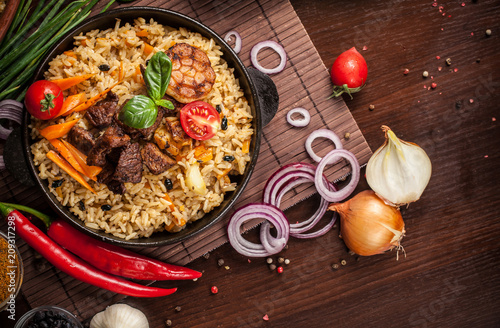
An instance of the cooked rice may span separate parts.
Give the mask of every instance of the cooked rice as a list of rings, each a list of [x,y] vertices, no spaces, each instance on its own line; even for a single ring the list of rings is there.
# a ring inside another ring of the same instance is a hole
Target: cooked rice
[[[203,197],[188,189],[185,182],[185,171],[196,162],[193,150],[175,166],[162,174],[154,175],[144,166],[142,181],[136,184],[126,183],[127,192],[123,195],[113,194],[105,185],[89,181],[97,194],[92,193],[73,179],[45,156],[52,147],[48,141],[40,137],[37,130],[55,122],[32,121],[32,137],[37,140],[32,146],[32,151],[41,179],[47,179],[50,190],[62,204],[66,206],[90,228],[100,229],[121,238],[128,239],[151,236],[155,231],[167,230],[173,233],[182,230],[188,222],[197,220],[222,203],[225,193],[235,189],[235,184],[220,176],[229,170],[232,175],[243,174],[251,156],[242,150],[245,140],[249,140],[253,133],[251,111],[233,71],[221,57],[222,52],[215,42],[183,28],[175,29],[161,25],[152,20],[148,23],[140,17],[133,24],[122,25],[118,19],[115,27],[104,31],[94,30],[75,37],[73,52],[59,55],[51,63],[44,77],[49,80],[94,73],[94,77],[80,84],[72,92],[85,92],[88,99],[116,83],[122,63],[125,79],[112,90],[121,98],[118,103],[122,104],[136,94],[146,94],[146,89],[140,76],[136,72],[138,66],[145,63],[156,51],[165,51],[174,44],[180,42],[187,43],[204,51],[208,56],[216,75],[216,82],[208,97],[203,100],[214,106],[221,104],[228,121],[228,129],[217,133],[215,137],[203,142],[205,146],[213,149],[213,159],[199,165],[208,191]],[[166,178],[171,179],[175,188],[167,192],[176,209],[171,211],[169,202],[164,198],[167,193],[164,183]],[[148,56],[144,55],[145,41],[156,49]],[[61,178],[65,179],[61,187],[51,188],[52,182]],[[146,38],[138,38],[135,33],[144,29],[149,32]],[[105,63],[112,69],[102,73],[97,67]],[[87,129],[89,124],[84,117],[76,124]],[[225,155],[235,156],[233,163],[222,160]],[[112,205],[111,211],[103,211],[101,205]],[[73,114],[65,119],[71,120],[83,114]],[[58,124],[65,120],[59,119]]]

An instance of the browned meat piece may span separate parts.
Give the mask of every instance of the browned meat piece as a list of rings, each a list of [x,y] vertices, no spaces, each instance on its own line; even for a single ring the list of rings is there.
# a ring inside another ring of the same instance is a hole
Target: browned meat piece
[[[142,129],[136,129],[128,126],[119,120],[118,116],[119,112],[117,112],[115,116],[115,120],[118,124],[124,131],[127,134],[134,140],[141,138],[145,140],[150,140],[156,130],[162,121],[164,116],[164,111],[161,109],[164,107],[160,107],[158,111],[157,119],[153,125],[148,128]]]
[[[174,109],[173,110],[160,106],[165,112],[165,115],[166,117],[171,116],[176,116],[177,113],[183,108],[185,104],[179,102],[172,97],[165,95],[163,98],[163,99],[171,101],[174,107]]]
[[[124,148],[120,155],[120,157],[113,176],[113,179],[122,182],[126,182],[137,183],[141,182],[142,178],[142,170],[143,170],[141,157],[140,146],[138,143],[131,143]]]
[[[86,156],[95,144],[95,139],[93,135],[87,130],[79,127],[75,125],[69,132],[67,136],[67,141],[73,145],[82,152],[83,152]]]
[[[96,127],[101,129],[102,128],[109,126],[112,122],[115,114],[119,108],[118,105],[118,96],[112,92],[108,92],[106,98],[98,102],[89,108],[87,110],[85,117]]]
[[[98,174],[97,178],[97,182],[106,184],[109,190],[116,194],[124,194],[126,190],[124,183],[113,179],[113,176],[115,172],[115,170],[114,166],[109,163],[107,163],[104,167],[102,171]]]
[[[151,143],[146,143],[148,144],[144,145],[141,151],[142,158],[144,163],[153,174],[160,174],[164,172],[177,163],[171,158],[167,155],[162,152],[155,144]]]
[[[173,97],[178,101],[182,103],[188,103],[205,98],[211,91],[215,81],[216,76],[209,59],[206,53],[197,48],[185,43],[178,43],[168,49],[166,53],[172,62],[172,69],[171,78],[166,93]]]
[[[112,125],[104,133],[104,134],[97,139],[94,147],[90,151],[87,157],[87,164],[97,166],[103,167],[106,163],[106,155],[110,153],[114,147],[115,148],[122,147],[126,145],[130,142],[130,137],[124,134],[123,130],[116,126]]]
[[[168,128],[172,136],[174,142],[176,142],[178,147],[182,148],[184,146],[192,146],[193,139],[186,134],[178,118],[176,118],[170,117],[166,119],[166,125]]]

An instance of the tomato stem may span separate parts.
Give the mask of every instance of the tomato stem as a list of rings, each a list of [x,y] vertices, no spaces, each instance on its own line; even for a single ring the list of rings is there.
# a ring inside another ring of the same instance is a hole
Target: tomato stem
[[[364,83],[362,86],[355,88],[349,88],[347,84],[345,84],[341,86],[335,85],[333,89],[333,93],[328,99],[342,95],[343,93],[347,93],[350,97],[353,100],[352,93],[355,93],[361,91],[364,86]]]

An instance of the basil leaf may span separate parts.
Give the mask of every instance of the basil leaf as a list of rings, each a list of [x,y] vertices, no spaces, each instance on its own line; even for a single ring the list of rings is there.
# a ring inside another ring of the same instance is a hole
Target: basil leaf
[[[154,101],[148,97],[143,95],[137,95],[128,101],[122,108],[119,114],[119,119],[126,125],[133,128],[140,129],[147,128],[151,126],[155,123],[158,113],[158,109]]]
[[[164,99],[158,99],[160,100],[156,100],[155,103],[156,105],[164,107],[168,109],[174,109],[174,106],[171,101]]]
[[[170,59],[164,52],[160,51],[153,55],[149,62],[145,71],[144,78],[149,96],[154,100],[160,100],[165,94],[167,88],[169,84],[172,68],[172,64]]]

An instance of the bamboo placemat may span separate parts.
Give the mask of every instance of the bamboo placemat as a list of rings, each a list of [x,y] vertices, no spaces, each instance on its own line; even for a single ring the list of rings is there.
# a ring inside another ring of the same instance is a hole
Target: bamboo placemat
[[[232,29],[241,33],[243,46],[239,56],[246,66],[251,66],[249,55],[252,45],[264,40],[274,40],[284,46],[289,60],[284,71],[271,77],[277,86],[280,98],[279,110],[274,119],[263,129],[261,149],[258,162],[251,180],[234,208],[247,203],[260,201],[262,190],[267,179],[279,166],[298,161],[312,162],[304,149],[305,138],[313,131],[320,128],[332,129],[341,137],[345,148],[354,153],[361,164],[365,164],[371,155],[371,151],[343,99],[328,99],[332,89],[328,71],[321,59],[289,1],[274,0],[242,1],[236,0],[198,1],[173,0],[169,1],[135,1],[134,6],[153,6],[177,11],[200,21],[222,36]],[[49,304],[56,304],[64,307],[85,319],[111,304],[123,298],[119,295],[84,284],[59,271],[41,258],[21,240],[17,240],[24,261],[25,275],[22,292],[32,307]],[[168,262],[184,265],[228,241],[225,229],[229,215],[208,230],[182,243],[163,247],[144,249],[140,252]],[[0,200],[27,205],[46,212],[50,212],[39,190],[23,186],[5,171],[0,174]],[[311,122],[306,128],[294,128],[286,122],[287,111],[298,106],[308,109],[311,114]],[[327,175],[332,181],[349,173],[349,166],[342,162],[328,169]],[[279,62],[276,54],[264,51],[259,58],[264,67],[273,67]],[[314,189],[309,188],[289,197],[282,207],[288,207],[311,193]],[[315,142],[315,149],[331,149],[330,141]],[[93,12],[98,13],[105,2],[101,2]],[[343,137],[347,131],[351,134],[347,141]],[[3,222],[1,230],[6,230]]]

